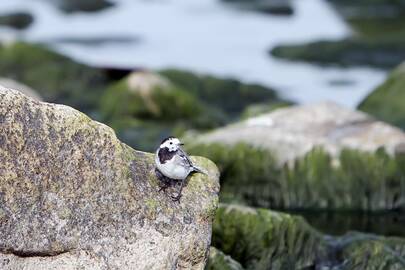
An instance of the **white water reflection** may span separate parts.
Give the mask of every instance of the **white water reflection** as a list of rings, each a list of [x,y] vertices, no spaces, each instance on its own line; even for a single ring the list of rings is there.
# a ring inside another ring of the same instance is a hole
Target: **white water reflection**
[[[326,68],[308,64],[283,61],[269,56],[268,50],[283,42],[303,42],[322,38],[335,39],[347,36],[350,30],[326,3],[324,0],[294,0],[295,15],[291,17],[280,17],[230,8],[217,0],[166,0],[156,1],[134,0],[116,0],[118,6],[98,13],[66,15],[49,5],[39,0],[0,1],[0,11],[21,9],[31,11],[37,19],[34,25],[25,32],[24,38],[33,41],[93,38],[117,37],[128,36],[136,42],[107,43],[94,47],[71,43],[54,43],[55,49],[80,61],[99,66],[136,67],[140,66],[155,69],[174,67],[222,76],[232,76],[245,81],[262,83],[280,90],[281,94],[301,103],[308,103],[328,99],[353,108],[364,96],[384,79],[386,72],[369,68]],[[350,82],[338,84],[332,82]]]

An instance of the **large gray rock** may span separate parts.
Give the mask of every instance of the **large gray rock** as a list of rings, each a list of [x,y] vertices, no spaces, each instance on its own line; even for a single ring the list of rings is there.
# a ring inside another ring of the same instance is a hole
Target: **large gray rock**
[[[120,142],[110,128],[92,120],[85,115],[67,106],[42,103],[29,98],[18,92],[0,87],[0,270],[31,269],[203,269],[211,240],[211,225],[217,206],[219,185],[217,167],[210,161],[203,158],[192,158],[195,162],[209,172],[209,176],[196,174],[189,180],[180,203],[173,202],[168,194],[158,191],[158,181],[154,173],[153,155],[135,150]],[[173,186],[168,192],[174,192]]]
[[[248,119],[239,123],[218,129],[210,133],[200,136],[198,142],[203,143],[223,143],[231,145],[241,142],[273,152],[280,163],[292,161],[297,158],[302,157],[316,147],[322,147],[333,156],[337,156],[343,148],[348,148],[372,152],[383,146],[388,153],[393,153],[405,144],[405,135],[401,130],[390,125],[373,119],[364,113],[351,110],[330,102],[325,102],[317,104],[284,108],[272,112]]]

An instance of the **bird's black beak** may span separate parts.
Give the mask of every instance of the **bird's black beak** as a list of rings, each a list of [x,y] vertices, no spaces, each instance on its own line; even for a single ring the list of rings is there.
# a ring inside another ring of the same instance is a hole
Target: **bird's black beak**
[[[183,144],[185,143],[180,143],[181,146],[185,145]]]

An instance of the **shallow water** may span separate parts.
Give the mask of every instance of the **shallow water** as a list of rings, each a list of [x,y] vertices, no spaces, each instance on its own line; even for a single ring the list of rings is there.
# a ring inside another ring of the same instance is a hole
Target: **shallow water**
[[[247,82],[258,82],[276,88],[284,96],[301,103],[309,103],[327,99],[353,108],[377,85],[382,82],[386,74],[383,70],[369,68],[353,68],[321,67],[304,63],[288,62],[271,57],[267,52],[274,46],[287,42],[304,42],[323,38],[336,39],[347,36],[351,31],[324,0],[294,0],[295,13],[292,17],[274,16],[252,11],[245,11],[230,7],[217,0],[115,0],[118,6],[93,14],[78,13],[71,15],[65,15],[42,0],[14,0],[12,1],[0,1],[0,12],[23,10],[31,11],[37,19],[32,27],[20,34],[19,38],[39,42],[46,42],[57,50],[82,62],[98,66],[123,67],[144,67],[154,69],[173,67],[222,76],[232,76]],[[15,35],[7,29],[0,30],[0,36]],[[97,46],[88,46],[95,40],[104,40]]]

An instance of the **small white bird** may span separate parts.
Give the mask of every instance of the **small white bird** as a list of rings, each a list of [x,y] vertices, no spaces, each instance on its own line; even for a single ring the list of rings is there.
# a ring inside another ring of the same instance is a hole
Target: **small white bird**
[[[164,184],[163,189],[169,187],[172,181],[181,181],[181,185],[176,196],[173,197],[174,202],[180,199],[184,183],[189,174],[197,172],[207,174],[198,167],[194,166],[192,162],[186,153],[181,147],[183,145],[180,140],[174,137],[168,137],[162,141],[159,147],[156,152],[155,158],[156,168],[156,173],[158,177]]]

